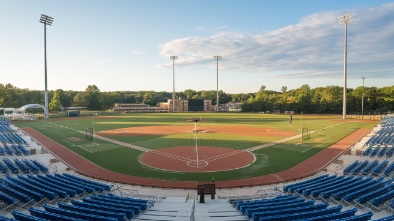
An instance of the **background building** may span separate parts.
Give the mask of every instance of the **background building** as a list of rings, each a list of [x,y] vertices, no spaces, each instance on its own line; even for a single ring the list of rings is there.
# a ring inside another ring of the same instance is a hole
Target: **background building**
[[[160,103],[160,108],[166,109],[171,111],[173,103],[176,103],[175,104],[175,112],[179,112],[198,111],[208,112],[212,111],[212,102],[211,100],[197,99],[177,99],[173,102],[172,99],[168,99],[168,100],[165,104],[165,102]]]

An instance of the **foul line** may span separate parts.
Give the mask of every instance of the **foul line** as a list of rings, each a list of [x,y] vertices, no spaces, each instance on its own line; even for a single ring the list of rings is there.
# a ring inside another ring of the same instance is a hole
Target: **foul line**
[[[243,151],[249,151],[249,152],[261,149],[272,146],[282,143],[299,138],[303,135],[301,134],[286,138],[279,140],[275,141],[265,144],[261,145],[246,149]],[[342,124],[344,123],[341,123],[333,125],[327,127],[312,131],[308,132],[311,134],[312,134],[318,131],[326,129],[337,126]]]

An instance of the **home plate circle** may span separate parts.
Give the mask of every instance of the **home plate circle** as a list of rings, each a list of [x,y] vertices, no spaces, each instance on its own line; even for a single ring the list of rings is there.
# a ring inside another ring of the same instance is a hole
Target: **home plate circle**
[[[210,146],[198,146],[198,149],[194,146],[180,146],[176,147],[158,149],[143,153],[139,158],[140,163],[148,167],[163,170],[185,172],[208,172],[232,170],[245,167],[251,164],[256,160],[255,155],[246,151],[229,148]]]

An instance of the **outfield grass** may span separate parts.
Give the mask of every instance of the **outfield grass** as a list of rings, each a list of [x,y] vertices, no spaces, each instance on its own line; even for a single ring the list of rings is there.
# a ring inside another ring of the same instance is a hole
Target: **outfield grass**
[[[93,126],[96,133],[102,131],[120,128],[165,125],[190,125],[191,129],[195,126],[186,120],[191,117],[200,117],[204,120],[201,124],[213,126],[238,125],[285,130],[301,133],[301,126],[315,132],[311,134],[311,138],[301,143],[300,138],[251,152],[256,155],[256,161],[251,165],[241,169],[210,173],[218,180],[230,180],[264,175],[278,172],[292,167],[307,159],[327,147],[345,137],[360,128],[372,128],[375,123],[371,122],[365,122],[341,121],[339,116],[322,117],[293,115],[293,123],[289,124],[288,116],[284,115],[214,113],[194,114],[186,113],[174,114],[170,113],[150,114],[143,113],[105,117],[100,116],[52,119],[47,121],[17,122],[18,127],[31,127],[44,134],[69,149],[104,168],[122,173],[136,176],[170,180],[191,181],[208,181],[212,177],[207,173],[187,173],[163,171],[145,167],[137,161],[142,152],[97,139],[90,141],[86,140],[84,134],[79,132]],[[245,149],[281,139],[286,137],[263,137],[208,133],[198,135],[198,146],[214,146],[238,149]],[[112,139],[151,149],[156,149],[177,146],[195,146],[194,134],[182,133],[179,134],[139,136],[111,136]]]

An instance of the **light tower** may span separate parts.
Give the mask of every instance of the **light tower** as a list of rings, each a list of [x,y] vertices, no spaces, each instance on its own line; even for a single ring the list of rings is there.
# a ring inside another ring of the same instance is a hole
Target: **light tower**
[[[44,118],[47,119],[48,119],[48,97],[47,80],[47,64],[46,45],[46,26],[49,25],[51,26],[53,21],[53,18],[48,16],[44,14],[41,14],[41,17],[39,21],[44,24],[44,56],[45,74],[45,103]]]
[[[218,113],[219,109],[219,101],[218,86],[218,61],[222,59],[222,56],[215,56],[213,57],[215,61],[216,59],[217,67],[217,108],[216,110]]]
[[[349,14],[345,14],[347,15],[341,16],[339,18],[339,23],[342,25],[344,25],[344,79],[343,98],[343,119],[346,119],[346,101],[347,83],[347,24],[351,22],[352,22],[352,16]]]
[[[178,56],[170,56],[170,58],[173,62],[173,88],[172,101],[173,105],[172,106],[173,112],[175,112],[175,68],[174,63],[175,65],[175,60],[179,59],[178,58]]]
[[[362,78],[363,82],[362,93],[362,118],[363,120],[364,106],[364,80],[367,78],[363,76]]]

